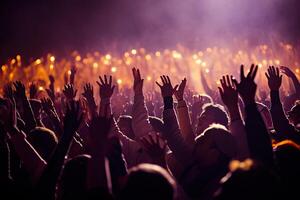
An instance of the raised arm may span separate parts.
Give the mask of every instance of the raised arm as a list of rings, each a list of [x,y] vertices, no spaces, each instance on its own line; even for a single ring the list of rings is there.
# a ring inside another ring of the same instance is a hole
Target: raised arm
[[[112,113],[111,108],[111,98],[113,94],[115,87],[115,85],[112,85],[112,76],[109,77],[109,80],[108,80],[106,75],[104,75],[104,81],[100,75],[99,77],[99,81],[97,81],[97,83],[99,87],[100,102],[99,111],[99,116],[105,116]]]
[[[75,135],[76,131],[82,122],[83,116],[80,111],[79,102],[72,101],[68,104],[64,120],[64,129],[63,134],[60,139],[58,144],[55,149],[53,154],[46,167],[41,177],[37,188],[38,190],[38,195],[44,199],[55,199],[55,194],[56,184],[58,180],[61,171],[67,154],[69,149],[74,135]]]
[[[15,89],[15,97],[18,99],[16,100],[22,104],[23,112],[23,114],[22,119],[24,120],[26,128],[26,130],[28,133],[37,126],[36,120],[32,111],[31,106],[26,96],[25,90],[25,86],[19,81],[18,81],[14,83]]]
[[[161,76],[162,85],[160,85],[157,81],[156,84],[160,87],[161,91],[161,94],[163,98],[164,102],[164,106],[163,117],[165,127],[165,131],[163,133],[164,138],[167,140],[169,148],[170,148],[178,161],[184,163],[182,164],[187,164],[191,159],[185,155],[191,155],[192,151],[191,149],[186,143],[181,135],[177,119],[175,112],[173,108],[173,99],[172,97],[178,86],[173,87],[170,80],[168,76]]]
[[[87,100],[88,108],[92,118],[96,116],[97,114],[97,108],[94,97],[93,87],[90,83],[86,83],[88,84],[85,84],[84,88],[84,92],[82,94],[86,99]]]
[[[230,122],[229,126],[231,134],[233,135],[235,139],[237,144],[238,152],[237,158],[241,160],[245,159],[245,158],[249,157],[249,151],[246,132],[241,115],[239,111],[238,104],[238,93],[235,87],[233,86],[232,81],[233,77],[231,76],[230,78],[227,74],[226,79],[224,75],[221,80],[220,78],[221,87],[218,87],[220,94],[222,100],[225,106],[226,106],[230,116]]]
[[[106,149],[108,141],[108,136],[111,126],[112,121],[112,117],[107,118],[105,117],[96,117],[92,119],[89,130],[89,136],[90,152],[92,157],[88,164],[87,179],[87,188],[90,190],[96,190],[103,189],[111,193],[111,184],[109,166],[108,160],[106,158]]]
[[[144,79],[142,79],[140,73],[139,69],[133,68],[132,71],[134,79],[134,83],[133,87],[134,91],[134,101],[132,111],[132,125],[133,131],[137,139],[146,135],[153,131],[153,129],[150,123],[149,118],[148,111],[146,106],[144,97],[143,92],[143,83]]]
[[[59,139],[63,133],[62,126],[61,127],[61,122],[55,108],[53,103],[51,99],[49,98],[42,98],[41,101],[42,107],[45,112],[49,118],[52,125],[55,133]]]
[[[235,86],[245,105],[246,118],[245,119],[245,125],[247,136],[249,149],[251,157],[261,162],[270,167],[272,167],[274,163],[273,159],[273,155],[271,141],[267,129],[263,120],[256,106],[255,97],[257,86],[254,81],[258,68],[258,66],[251,65],[249,73],[245,77],[244,72],[244,67],[245,66],[241,65],[240,76],[240,80],[239,84],[234,78],[233,81]]]
[[[184,91],[186,84],[187,81],[185,77],[181,82],[178,88],[174,93],[175,96],[178,102],[177,107],[177,111],[179,123],[179,126],[183,137],[185,141],[189,144],[193,145],[194,143],[195,136],[193,132],[189,111],[188,107],[185,100],[184,99]]]
[[[299,98],[300,92],[300,83],[297,77],[293,72],[292,70],[287,67],[283,66],[280,67],[282,74],[283,72],[286,76],[292,80],[296,93],[298,96]]]
[[[282,75],[280,75],[279,70],[279,69],[272,66],[268,68],[268,72],[266,74],[267,79],[271,94],[271,114],[273,122],[274,128],[275,129],[277,133],[284,135],[298,143],[299,141],[300,143],[300,135],[296,134],[294,134],[295,132],[295,128],[289,122],[284,112],[279,93],[279,88],[281,87],[282,79]]]
[[[5,130],[8,134],[10,140],[16,152],[20,158],[23,163],[25,168],[29,174],[33,185],[35,185],[41,174],[43,170],[46,165],[46,163],[30,143],[27,141],[26,136],[23,132],[18,129],[17,124],[16,109],[15,104],[14,102],[9,100],[8,102],[8,106],[7,113],[8,116],[4,122],[4,128]]]

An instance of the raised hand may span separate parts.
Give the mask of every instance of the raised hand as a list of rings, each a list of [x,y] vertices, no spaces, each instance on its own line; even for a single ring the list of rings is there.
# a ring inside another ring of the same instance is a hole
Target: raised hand
[[[112,76],[109,77],[109,81],[108,82],[107,77],[108,76],[104,75],[104,82],[101,76],[99,76],[100,83],[98,80],[97,83],[99,86],[99,90],[100,98],[103,99],[107,99],[111,98],[112,95],[115,87],[115,85],[112,85]]]
[[[16,104],[13,98],[11,101],[10,99],[6,99],[5,102],[5,109],[6,114],[2,114],[0,118],[0,120],[3,124],[6,131],[10,131],[11,130],[15,127],[17,127],[17,119],[16,108]]]
[[[269,71],[265,73],[265,74],[268,80],[268,84],[271,91],[274,91],[279,90],[280,87],[282,82],[282,75],[280,75],[279,70],[279,69],[277,66],[276,68],[273,66],[269,66],[268,70]]]
[[[51,99],[49,98],[43,98],[41,99],[41,103],[43,110],[47,113],[51,113],[51,111],[55,111],[54,105]]]
[[[69,100],[74,100],[75,97],[77,93],[77,91],[72,84],[68,84],[64,86],[63,93],[69,102]]]
[[[36,98],[37,92],[38,90],[36,85],[32,82],[29,88],[30,98],[31,99],[32,99]]]
[[[178,85],[177,85],[173,88],[172,84],[171,83],[170,78],[168,76],[162,75],[164,76],[160,76],[162,83],[162,85],[160,85],[157,81],[156,84],[160,87],[161,91],[161,94],[163,98],[166,97],[172,97],[174,93],[177,89]]]
[[[84,92],[82,94],[88,101],[94,98],[93,95],[94,94],[93,91],[93,86],[89,83],[87,83],[85,84],[83,90],[84,88]]]
[[[185,77],[181,82],[177,90],[174,91],[174,94],[177,100],[177,101],[181,101],[183,100],[184,92],[186,85],[186,83],[187,81]]]
[[[143,83],[144,79],[142,79],[140,73],[139,69],[133,68],[132,71],[134,79],[134,84],[133,88],[134,88],[135,95],[139,94],[143,94]]]
[[[49,82],[50,80],[49,90],[47,87],[46,91],[49,97],[50,97],[53,102],[55,101],[55,94],[54,87],[55,79],[53,75],[49,75]]]
[[[156,164],[163,165],[164,168],[165,162],[165,158],[166,148],[167,144],[165,140],[163,140],[161,136],[157,133],[153,133],[151,134],[150,134],[141,138],[140,141],[142,144],[145,150],[151,158],[154,163]]]
[[[4,97],[6,98],[13,99],[13,92],[14,94],[13,89],[11,84],[6,84],[4,87],[3,92],[4,90]]]
[[[75,85],[74,84],[75,77],[77,70],[75,65],[72,65],[71,68],[70,72],[71,70],[70,79],[70,84],[71,84]]]
[[[280,67],[281,72],[290,78],[294,77],[295,75],[292,70],[287,67],[283,66]]]
[[[64,134],[68,134],[65,136],[67,136],[74,137],[72,136],[76,133],[75,132],[79,127],[80,126],[83,119],[83,115],[81,112],[80,105],[78,101],[70,101],[67,106],[65,115],[64,120]]]
[[[53,75],[49,75],[48,77],[50,82],[50,84],[54,84],[55,83],[55,79]]]
[[[255,103],[255,95],[257,87],[256,83],[254,81],[258,68],[258,65],[254,66],[254,64],[252,64],[249,72],[246,77],[244,74],[244,67],[245,66],[241,65],[240,72],[240,82],[238,83],[236,79],[232,79],[233,82],[238,92],[242,98],[245,104],[246,105],[250,104]]]
[[[19,99],[27,98],[26,97],[26,93],[24,84],[20,81],[17,81],[13,83],[13,84],[15,88],[15,97]]]
[[[228,107],[230,107],[237,106],[238,102],[238,93],[236,89],[233,85],[232,83],[233,77],[228,75],[226,75],[226,79],[224,75],[221,80],[220,78],[221,87],[218,87],[220,94],[222,100],[224,104]]]

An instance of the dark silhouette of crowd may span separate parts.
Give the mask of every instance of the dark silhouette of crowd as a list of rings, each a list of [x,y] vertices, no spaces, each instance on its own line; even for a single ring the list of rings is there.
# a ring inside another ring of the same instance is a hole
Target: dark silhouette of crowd
[[[189,91],[187,78],[175,85],[167,75],[162,75],[157,83],[160,93],[155,92],[144,94],[143,87],[144,79],[139,69],[132,68],[133,84],[132,90],[120,90],[113,85],[113,76],[99,76],[97,93],[90,82],[86,84],[81,95],[77,94],[75,80],[76,70],[71,71],[70,79],[61,93],[55,92],[55,78],[50,75],[50,84],[47,90],[48,98],[37,99],[37,87],[33,84],[28,88],[19,80],[5,86],[0,102],[0,177],[1,199],[70,199],[126,199],[130,200],[141,199],[145,200],[202,199],[232,200],[237,199],[300,199],[300,192],[298,185],[300,178],[300,84],[295,74],[287,67],[278,67],[270,66],[265,74],[269,87],[265,95],[257,96],[257,86],[255,79],[259,66],[251,65],[248,71],[241,64],[239,80],[229,74],[220,78],[219,94],[208,87],[204,75],[201,80],[207,94],[197,94]],[[294,92],[288,95],[281,95],[282,75],[288,77],[293,84]]]

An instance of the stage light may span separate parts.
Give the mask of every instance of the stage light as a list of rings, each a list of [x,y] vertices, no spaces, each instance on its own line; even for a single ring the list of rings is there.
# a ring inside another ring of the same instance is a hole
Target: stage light
[[[117,71],[117,67],[112,67],[111,70],[111,72],[115,73]]]
[[[53,56],[51,56],[50,59],[51,62],[54,62],[55,61],[55,57]]]

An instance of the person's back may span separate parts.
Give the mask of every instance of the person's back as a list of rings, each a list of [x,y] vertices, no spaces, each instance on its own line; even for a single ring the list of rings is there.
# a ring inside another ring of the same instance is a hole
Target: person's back
[[[118,199],[123,200],[127,199],[136,200],[140,199],[149,200],[170,200],[174,199],[175,195],[175,186],[176,188],[175,182],[171,176],[169,175],[167,171],[160,167],[156,165],[148,164],[141,164],[137,166],[130,169],[125,185],[122,190],[118,198]]]

